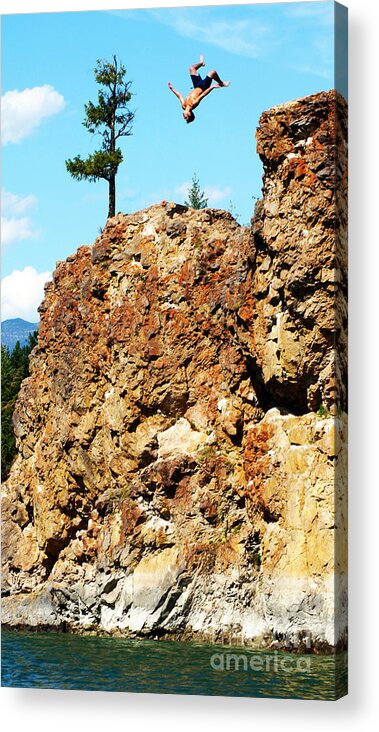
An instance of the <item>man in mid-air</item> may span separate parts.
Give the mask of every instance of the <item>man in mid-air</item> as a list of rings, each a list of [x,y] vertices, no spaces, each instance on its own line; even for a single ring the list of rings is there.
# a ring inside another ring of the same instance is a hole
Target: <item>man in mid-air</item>
[[[190,67],[189,71],[194,88],[189,93],[185,99],[178,91],[174,89],[171,83],[168,83],[169,88],[179,100],[183,110],[183,117],[187,123],[193,122],[195,118],[193,111],[205,97],[214,89],[229,86],[230,82],[223,82],[215,70],[211,70],[203,80],[197,70],[205,65],[203,56],[201,54],[199,63],[195,64]],[[212,80],[216,81],[216,84],[212,84]]]

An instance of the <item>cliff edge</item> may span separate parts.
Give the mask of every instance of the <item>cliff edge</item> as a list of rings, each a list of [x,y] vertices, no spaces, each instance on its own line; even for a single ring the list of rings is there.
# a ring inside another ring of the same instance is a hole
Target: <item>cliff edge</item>
[[[10,626],[51,627],[142,636],[224,640],[263,646],[276,641],[301,645],[308,637],[316,647],[334,647],[345,638],[346,433],[346,102],[334,90],[276,107],[261,116],[256,145],[264,166],[263,197],[257,204],[251,228],[240,226],[229,213],[212,209],[196,210],[165,201],[138,213],[111,218],[92,247],[83,247],[57,266],[40,310],[39,341],[31,356],[31,375],[22,385],[14,417],[18,454],[3,492],[3,622]]]

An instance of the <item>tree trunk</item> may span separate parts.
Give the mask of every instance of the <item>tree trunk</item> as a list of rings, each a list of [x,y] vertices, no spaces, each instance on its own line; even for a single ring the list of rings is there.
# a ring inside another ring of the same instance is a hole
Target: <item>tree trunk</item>
[[[116,109],[117,105],[116,101],[117,93],[117,60],[115,55],[114,58],[114,69],[115,73],[114,78],[114,82],[112,90],[112,114],[110,124],[110,150],[111,154],[115,153],[116,142],[115,133],[115,125]],[[109,180],[109,201],[108,218],[115,216],[115,201],[116,197],[115,192],[115,182],[116,172],[111,172]]]
[[[115,175],[112,175],[109,180],[109,199],[108,218],[115,216]]]

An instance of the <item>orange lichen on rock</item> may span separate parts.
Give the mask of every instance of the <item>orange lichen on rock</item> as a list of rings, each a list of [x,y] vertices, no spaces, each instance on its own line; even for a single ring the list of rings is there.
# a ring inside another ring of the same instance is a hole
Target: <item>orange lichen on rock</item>
[[[342,488],[345,483],[344,426],[346,355],[346,206],[346,107],[333,90],[273,108],[262,115],[256,143],[264,166],[263,199],[257,203],[251,227],[240,226],[230,213],[214,209],[196,210],[167,201],[136,213],[112,217],[92,247],[83,247],[57,266],[41,306],[38,342],[30,358],[30,377],[23,382],[14,415],[18,454],[3,492],[3,619],[11,625],[82,627],[137,636],[208,637],[225,632],[261,646],[271,642],[274,631],[311,632],[321,641],[334,645],[344,634],[334,628],[333,570],[345,576],[344,550],[333,551],[337,538],[342,547],[347,520]],[[336,188],[336,154],[339,162]]]

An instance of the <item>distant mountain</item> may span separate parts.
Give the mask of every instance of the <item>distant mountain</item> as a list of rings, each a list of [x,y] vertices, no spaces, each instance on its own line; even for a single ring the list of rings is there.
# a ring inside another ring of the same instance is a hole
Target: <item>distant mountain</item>
[[[32,323],[19,318],[5,320],[1,324],[1,345],[7,346],[10,351],[12,351],[19,340],[21,347],[27,343],[29,334],[33,333],[34,331],[38,329],[38,323]]]

